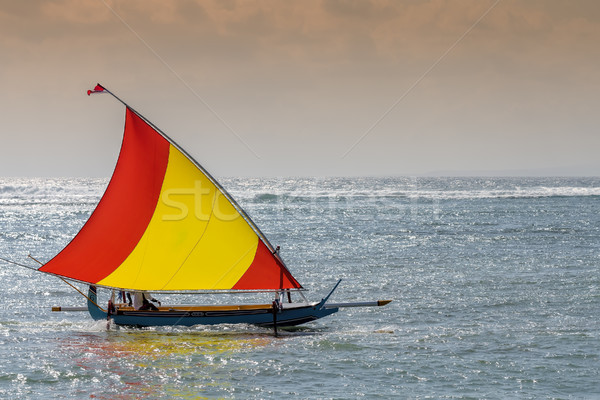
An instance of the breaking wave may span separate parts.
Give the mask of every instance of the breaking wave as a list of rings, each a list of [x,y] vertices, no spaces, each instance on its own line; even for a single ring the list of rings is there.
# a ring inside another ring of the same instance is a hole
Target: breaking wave
[[[600,196],[600,178],[495,178],[491,179],[473,178],[398,178],[226,178],[219,181],[240,204],[300,203],[317,201],[370,200],[442,200],[546,198],[551,197],[581,197]],[[85,205],[94,205],[98,203],[108,183],[108,179],[78,178],[0,178],[0,205],[31,205],[35,204],[64,205],[74,204]]]

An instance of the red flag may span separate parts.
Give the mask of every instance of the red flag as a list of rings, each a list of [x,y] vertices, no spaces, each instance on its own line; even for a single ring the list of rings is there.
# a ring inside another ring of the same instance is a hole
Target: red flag
[[[92,94],[93,93],[102,93],[105,89],[99,84],[97,84],[93,90],[88,90],[87,92],[88,96]]]

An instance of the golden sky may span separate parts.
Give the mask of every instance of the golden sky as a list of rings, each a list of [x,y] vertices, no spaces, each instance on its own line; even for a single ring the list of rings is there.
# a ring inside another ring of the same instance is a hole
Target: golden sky
[[[572,174],[600,175],[600,94],[600,1],[511,0],[299,1],[92,0],[14,1],[0,0],[0,49],[1,117],[0,176],[109,176],[114,168],[122,132],[124,109],[108,96],[87,97],[84,92],[100,81],[169,134],[216,176],[261,175],[275,176],[471,174],[537,175]]]

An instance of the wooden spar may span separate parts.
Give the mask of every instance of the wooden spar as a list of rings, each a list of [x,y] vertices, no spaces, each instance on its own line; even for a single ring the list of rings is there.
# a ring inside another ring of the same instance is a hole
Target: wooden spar
[[[42,266],[45,264],[35,258],[30,254],[29,253],[28,258],[29,258],[33,260]]]
[[[50,309],[54,312],[58,312],[65,311],[65,312],[70,311],[89,311],[88,308],[89,307],[69,307],[55,306]]]
[[[62,280],[74,289],[89,301],[91,302],[104,312],[106,312],[108,311],[99,306],[96,302],[91,299],[85,294],[66,280],[64,278],[60,277],[61,281]]]
[[[325,304],[333,293],[337,288],[342,281],[342,279],[339,279],[333,288],[326,297],[321,300],[320,307],[323,308]]]
[[[88,311],[88,307],[66,307],[56,306],[52,307],[52,311]],[[8,259],[0,258],[0,260],[22,267],[33,270],[38,271],[36,268],[19,263],[13,261]],[[61,277],[58,277],[85,297],[88,297],[72,285],[67,281]],[[28,257],[42,265],[44,265],[41,262],[30,255]]]
[[[7,259],[0,257],[0,260],[4,261],[8,263],[13,264],[18,266],[36,271],[38,271],[37,268],[36,268],[23,264]]]
[[[384,306],[388,304],[393,300],[379,300],[375,301],[359,302],[337,303],[329,303],[324,305],[324,308],[330,308],[353,307],[361,307]]]
[[[189,310],[187,311],[207,310],[216,311],[261,309],[267,308],[267,305],[239,305],[237,306],[170,306],[169,308],[174,311]],[[326,304],[323,308],[327,309],[332,308],[355,307],[361,307],[384,306],[390,303],[393,300],[377,300],[379,301],[340,303],[332,303]],[[52,307],[52,312],[69,312],[88,311],[88,307],[67,307],[56,306]],[[275,336],[277,336],[277,317],[278,307],[274,303],[270,308],[273,315],[274,328]]]
[[[101,310],[104,312],[107,312],[95,302],[92,300],[85,294],[65,279],[63,277],[56,275],[58,277],[64,282],[75,290],[84,297],[95,305]],[[35,261],[41,265],[45,265],[44,264],[29,254],[28,257]],[[60,310],[54,310],[54,306],[52,311],[62,311]],[[66,309],[63,311],[76,311],[74,310],[66,310]],[[57,307],[60,308],[62,307]]]

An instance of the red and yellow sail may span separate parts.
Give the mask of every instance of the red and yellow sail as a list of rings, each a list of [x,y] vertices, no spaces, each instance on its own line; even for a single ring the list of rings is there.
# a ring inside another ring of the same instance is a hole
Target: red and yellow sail
[[[38,270],[77,280],[103,286],[134,290],[168,291],[241,289],[246,290],[263,290],[301,288],[299,284],[242,213],[206,173],[174,144],[151,126],[134,111],[127,107],[123,142],[115,170],[104,195],[87,222],[71,242],[56,256]]]

